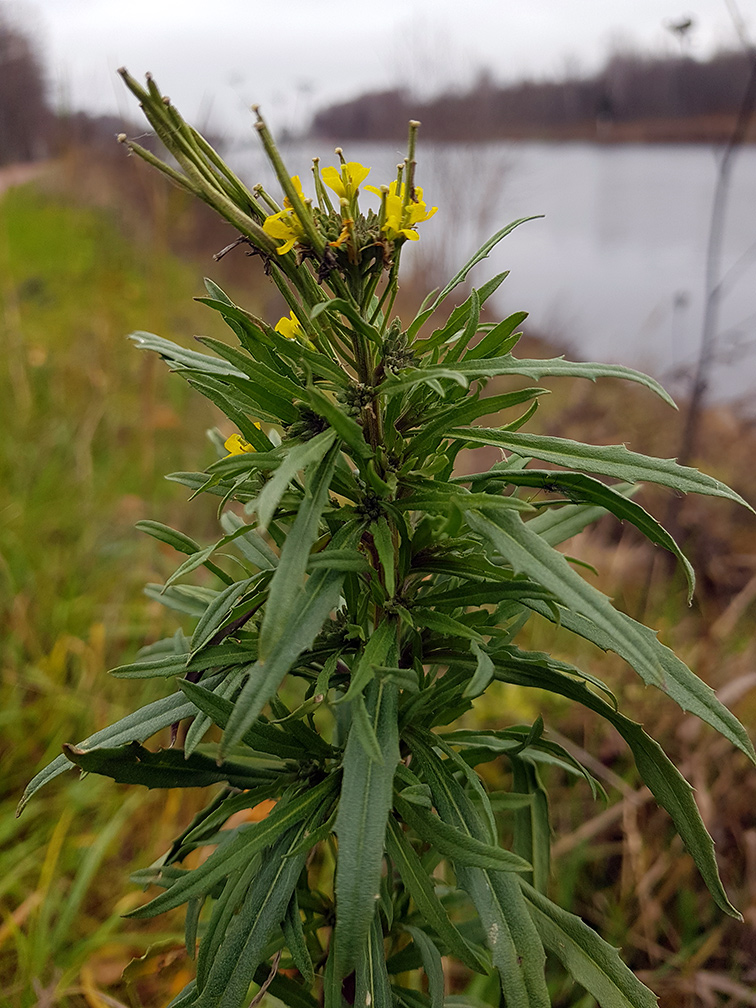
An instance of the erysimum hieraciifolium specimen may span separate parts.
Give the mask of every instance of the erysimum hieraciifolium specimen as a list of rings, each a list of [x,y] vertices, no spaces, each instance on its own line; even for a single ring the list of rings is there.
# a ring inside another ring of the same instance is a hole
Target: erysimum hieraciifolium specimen
[[[627,742],[644,781],[669,814],[718,906],[736,917],[719,878],[712,845],[687,783],[653,738],[620,710],[609,688],[593,675],[522,646],[521,628],[534,614],[621,656],[643,679],[713,726],[753,760],[754,750],[741,724],[651,630],[620,612],[555,547],[606,512],[636,525],[651,541],[675,554],[693,591],[693,572],[671,535],[631,497],[638,480],[744,503],[736,492],[698,471],[615,446],[595,446],[524,431],[543,390],[532,383],[545,376],[622,377],[670,401],[655,380],[619,366],[514,357],[522,312],[496,323],[481,322],[481,307],[507,276],[501,273],[448,306],[472,269],[520,220],[499,230],[406,325],[393,315],[401,250],[435,213],[415,180],[415,123],[410,123],[408,155],[394,180],[366,186],[369,168],[338,155],[334,165],[313,164],[312,181],[291,177],[262,118],[255,125],[282,190],[280,197],[245,185],[148,79],[146,88],[122,74],[172,158],[170,165],[123,136],[128,147],[223,215],[281,292],[289,313],[272,325],[236,305],[210,280],[202,302],[229,324],[233,345],[205,337],[206,355],[141,331],[132,336],[220,408],[234,429],[207,471],[171,475],[194,492],[216,495],[222,536],[207,547],[156,521],[139,522],[142,529],[186,556],[165,584],[148,586],[149,595],[196,619],[194,630],[150,645],[114,676],[172,680],[165,696],[65,751],[32,781],[23,800],[70,766],[148,787],[217,787],[209,803],[139,881],[162,889],[132,915],[146,918],[185,904],[187,952],[196,959],[196,977],[172,1005],[242,1008],[263,989],[291,1007],[442,1008],[446,987],[441,957],[456,958],[471,971],[497,976],[507,1008],[548,1008],[547,951],[605,1008],[648,1008],[657,1000],[595,932],[549,899],[550,826],[541,768],[553,763],[596,785],[589,772],[549,737],[542,721],[475,732],[451,725],[494,680],[548,691],[605,717]],[[500,449],[501,461],[474,475],[455,472],[459,451],[481,444]],[[475,768],[502,756],[510,770],[511,790],[492,798]],[[259,823],[234,816],[265,801],[274,803]],[[185,857],[201,846],[206,854],[199,867],[182,868]],[[495,413],[495,429],[474,423]]]

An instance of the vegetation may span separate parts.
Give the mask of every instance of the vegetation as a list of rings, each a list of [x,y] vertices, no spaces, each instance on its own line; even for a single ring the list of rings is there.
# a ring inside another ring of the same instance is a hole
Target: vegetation
[[[512,357],[520,314],[496,325],[480,322],[480,306],[505,277],[487,282],[423,336],[422,326],[491,246],[491,242],[404,328],[391,317],[401,245],[430,214],[414,181],[413,140],[403,176],[382,191],[379,215],[359,213],[358,188],[368,170],[350,162],[316,175],[317,211],[282,167],[262,121],[258,124],[288,201],[282,210],[261,190],[258,203],[150,84],[147,93],[128,80],[186,174],[162,169],[223,213],[265,258],[292,313],[274,328],[238,308],[212,283],[205,301],[229,323],[242,349],[209,340],[213,358],[145,334],[136,335],[213,400],[239,428],[206,473],[180,473],[180,482],[244,506],[223,512],[224,537],[206,549],[162,523],[144,522],[143,529],[189,556],[152,596],[200,620],[190,637],[179,631],[117,671],[126,678],[179,675],[179,692],[149,705],[57,758],[30,786],[27,797],[70,764],[131,783],[185,787],[217,780],[227,782],[154,867],[139,877],[165,888],[137,917],[188,903],[186,945],[191,954],[199,933],[198,977],[174,1003],[243,1004],[251,982],[291,1004],[313,1003],[309,991],[316,974],[327,1003],[400,1000],[406,1006],[442,1003],[441,954],[451,952],[486,977],[499,973],[504,994],[515,1004],[556,1004],[565,980],[543,977],[543,942],[601,1005],[653,1004],[654,999],[589,928],[546,898],[550,839],[542,770],[578,775],[597,787],[590,769],[544,732],[543,720],[487,730],[432,731],[459,716],[496,681],[537,687],[601,713],[627,740],[642,777],[670,814],[720,908],[735,915],[721,885],[708,836],[683,779],[647,734],[617,710],[611,693],[595,676],[528,646],[532,613],[624,656],[643,677],[710,722],[751,759],[754,752],[741,726],[653,633],[621,614],[551,546],[608,509],[678,556],[692,587],[691,570],[670,537],[628,494],[584,473],[639,479],[739,500],[725,485],[694,471],[618,449],[603,449],[519,431],[543,390],[516,381],[492,398],[481,397],[487,378],[558,375],[626,377],[664,394],[650,378],[623,369]],[[507,448],[511,456],[475,476],[451,476],[457,454],[479,443]],[[194,720],[181,734],[183,747],[148,752],[140,742],[186,717]],[[497,431],[469,425],[472,420],[530,402],[524,416]],[[488,796],[474,767],[501,756],[509,767]],[[490,1001],[497,996],[486,979],[473,981],[467,996]],[[273,797],[276,807],[258,824],[240,821]],[[204,565],[212,576],[193,588],[180,583]],[[566,467],[566,471],[523,466],[524,455]],[[483,932],[460,893],[466,890],[486,927]],[[338,212],[330,208],[323,181],[341,198]],[[513,850],[497,846],[502,829]]]
[[[484,72],[468,91],[445,93],[422,100],[402,90],[369,93],[322,110],[314,117],[312,133],[329,138],[398,141],[400,123],[413,114],[422,119],[425,137],[441,141],[477,141],[497,139],[537,139],[651,142],[703,142],[728,140],[756,59],[753,51],[723,52],[704,62],[687,57],[656,57],[631,53],[618,53],[609,58],[601,71],[591,76],[569,74],[558,80],[525,80],[504,85],[496,83],[491,74]]]

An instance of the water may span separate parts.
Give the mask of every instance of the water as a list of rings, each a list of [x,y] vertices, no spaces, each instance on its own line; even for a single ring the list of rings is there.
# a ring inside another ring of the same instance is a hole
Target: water
[[[544,217],[518,227],[471,276],[477,284],[504,268],[512,271],[493,303],[498,312],[529,310],[531,327],[568,347],[570,357],[618,362],[648,369],[678,391],[683,391],[698,351],[703,310],[705,253],[720,150],[703,144],[673,146],[507,143],[461,146],[420,144],[418,177],[428,204],[439,203],[439,213],[421,227],[421,241],[407,251],[426,264],[431,286],[444,281],[485,238],[510,220],[541,213]],[[712,395],[719,400],[747,396],[756,389],[756,234],[756,148],[740,150],[732,170],[722,262],[724,283]],[[368,182],[379,184],[392,178],[403,150],[385,145],[354,144],[347,149],[346,157],[374,166]],[[286,150],[287,163],[307,180],[314,142]],[[245,176],[265,182],[263,159],[255,151],[243,153]],[[321,143],[322,164],[331,163]]]

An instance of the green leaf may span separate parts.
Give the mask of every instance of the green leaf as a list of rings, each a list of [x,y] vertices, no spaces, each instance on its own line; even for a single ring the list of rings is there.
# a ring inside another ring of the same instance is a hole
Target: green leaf
[[[286,943],[295,965],[306,984],[312,985],[315,975],[312,961],[306,943],[296,892],[294,892],[289,903],[283,922],[283,930]]]
[[[344,578],[343,572],[328,570],[313,574],[302,591],[289,623],[266,659],[260,659],[251,669],[227,724],[222,743],[223,753],[233,747],[253,724],[299,655],[311,645],[331,612],[338,603]]]
[[[396,623],[391,620],[385,620],[377,626],[370,636],[352,674],[349,688],[339,702],[351,701],[361,693],[374,676],[374,666],[385,667],[389,656],[396,647],[397,637],[397,630]]]
[[[144,331],[135,331],[128,337],[141,348],[154,351],[164,358],[171,370],[191,369],[207,375],[234,375],[240,377],[245,376],[226,361],[188,350],[166,339]]]
[[[383,753],[364,701],[363,695],[358,695],[351,703],[351,711],[352,719],[350,731],[350,735],[355,735],[359,740],[365,753],[371,761],[383,764]]]
[[[182,692],[177,692],[141,708],[78,743],[77,749],[90,749],[105,745],[116,746],[134,741],[143,742],[158,731],[175,722],[194,715],[197,710],[194,704],[187,700]],[[25,789],[17,810],[18,816],[34,793],[65,770],[72,769],[72,765],[65,755],[60,755],[35,776]]]
[[[243,528],[247,530],[235,539],[235,545],[244,556],[248,560],[261,570],[272,570],[277,566],[279,559],[260,534],[254,529],[244,523],[241,518],[231,511],[225,511],[221,517],[221,525],[228,534],[238,532]]]
[[[460,867],[457,871],[459,884],[468,892],[477,910],[495,966],[500,975],[502,989],[511,1008],[552,1008],[544,976],[545,957],[542,945],[522,895],[518,879],[512,873],[488,872],[481,869]]]
[[[314,787],[308,787],[304,792],[283,797],[261,822],[247,824],[240,828],[232,838],[218,847],[199,867],[184,873],[164,892],[142,906],[130,912],[127,916],[137,918],[153,917],[183,904],[190,899],[207,893],[219,882],[238,868],[246,865],[253,856],[274,844],[294,826],[321,814],[329,808],[335,792],[336,780],[330,776]],[[300,825],[295,831],[297,843],[306,826]]]
[[[303,824],[282,834],[262,858],[260,871],[255,877],[247,893],[241,908],[229,926],[209,968],[206,981],[196,1002],[197,1008],[239,1008],[248,1003],[249,987],[265,954],[267,946],[283,919],[307,857],[305,853],[288,856],[305,828]]]
[[[470,322],[473,311],[474,299],[478,304],[477,319],[481,307],[508,276],[509,272],[505,271],[485,282],[481,288],[473,293],[460,305],[453,309],[447,320],[441,328],[434,331],[430,337],[415,344],[415,349],[425,353],[442,345],[457,336]],[[418,323],[418,317],[408,329],[408,338],[412,338],[423,323],[432,314],[433,308],[426,312],[423,308],[420,313],[425,317]]]
[[[663,485],[685,493],[691,492],[730,499],[753,510],[743,498],[723,483],[694,469],[679,465],[674,459],[658,459],[631,452],[622,445],[602,446],[589,445],[562,438],[470,427],[451,431],[449,437],[476,443],[505,448],[521,455],[526,455],[569,468],[605,475],[629,482],[647,481]]]
[[[475,838],[467,832],[463,832],[417,804],[406,801],[400,794],[395,796],[395,807],[402,817],[424,841],[430,844],[442,854],[450,858],[456,863],[498,871],[519,872],[529,873],[532,869],[528,860],[500,847]]]
[[[476,697],[485,692],[493,678],[495,669],[492,661],[488,654],[483,650],[477,642],[471,642],[471,649],[477,660],[476,669],[463,693],[463,697]]]
[[[386,964],[382,931],[378,914],[374,912],[367,937],[362,950],[356,962],[355,979],[356,986],[354,1004],[363,1008],[395,1008]]]
[[[399,758],[397,719],[397,688],[391,683],[374,680],[367,688],[365,696],[367,711],[383,757],[382,764],[369,757],[355,731],[350,731],[343,760],[344,774],[338,814],[334,829],[338,836],[339,846],[335,880],[337,915],[335,929],[339,958],[335,966],[337,975],[343,977],[354,968],[366,941],[379,894],[387,819],[391,803],[394,772]]]
[[[322,314],[342,314],[349,320],[356,331],[377,345],[381,345],[382,338],[379,330],[365,321],[358,311],[348,302],[339,298],[332,298],[314,306],[310,313],[310,318],[314,320]]]
[[[200,545],[188,536],[160,522],[148,520],[136,522],[135,528],[152,536],[160,541],[169,545],[181,553],[192,554],[200,549]]]
[[[216,598],[219,593],[213,589],[202,586],[188,585],[178,585],[165,589],[163,585],[155,584],[147,584],[144,589],[144,594],[149,598],[170,609],[187,614],[195,618],[202,617],[210,603]]]
[[[286,398],[290,401],[301,396],[304,389],[304,385],[291,379],[260,361],[253,359],[247,354],[229,346],[221,341],[208,337],[198,337],[200,342],[212,349],[251,379],[258,385],[262,384],[278,396]]]
[[[582,578],[562,555],[549,546],[512,512],[500,512],[488,519],[476,511],[466,511],[465,515],[470,528],[477,533],[511,564],[515,571],[524,573],[549,589],[567,610],[578,613],[585,617],[613,641],[613,650],[623,649],[623,655],[639,673],[657,683],[663,681],[660,646],[652,632],[649,637],[639,631],[640,624],[630,624],[612,605],[608,598]],[[536,607],[538,603],[534,599],[531,607]]]
[[[513,792],[530,795],[533,800],[526,806],[514,813],[514,835],[513,842],[514,850],[532,865],[532,875],[526,876],[539,892],[545,892],[549,883],[551,843],[551,833],[548,806],[548,799],[535,767],[525,760],[509,754],[513,777]]]
[[[479,292],[473,288],[470,297],[470,310],[464,329],[455,341],[453,345],[449,347],[444,355],[444,362],[452,363],[457,361],[477,333],[480,323],[481,298]],[[502,281],[507,274],[500,275]]]
[[[545,956],[542,945],[529,914],[516,876],[512,873],[468,867],[456,861],[455,870],[460,886],[468,892],[478,912],[496,968],[500,975],[502,989],[506,994],[508,1008],[552,1008],[544,976]],[[430,786],[439,816],[446,822],[475,839],[485,840],[485,828],[461,787],[434,754],[428,743],[434,738],[413,732],[408,740]]]
[[[544,944],[562,963],[571,976],[595,998],[602,1008],[657,1008],[657,996],[636,978],[621,960],[616,949],[606,943],[578,917],[562,909],[526,883],[520,882],[532,918]]]
[[[137,679],[159,677],[171,677],[182,674],[186,669],[186,665],[190,656],[187,652],[183,654],[167,654],[145,661],[139,661],[110,670],[109,674],[117,678],[133,678]]]
[[[116,783],[139,784],[151,788],[204,787],[224,781],[235,787],[247,789],[272,780],[278,775],[276,771],[265,770],[239,763],[228,762],[218,765],[214,759],[195,752],[189,757],[180,749],[161,749],[153,752],[134,741],[121,746],[85,748],[64,744],[64,756],[84,771],[111,777]]]
[[[530,661],[510,655],[505,666],[500,667],[495,658],[497,676],[501,681],[543,689],[568,697],[597,712],[614,726],[631,748],[639,772],[659,804],[668,812],[718,906],[728,914],[740,919],[740,914],[729,902],[720,880],[715,858],[713,841],[706,830],[692,795],[692,789],[656,742],[645,733],[640,725],[627,718],[587,688],[585,683],[569,676],[551,665],[547,656],[540,656],[541,660]],[[574,676],[581,677],[582,673],[574,668]]]
[[[355,419],[342,411],[338,404],[322,391],[311,386],[307,389],[303,399],[312,410],[327,421],[338,436],[351,451],[356,459],[366,459],[372,457],[373,451],[366,441],[363,429]]]
[[[313,756],[328,757],[333,755],[333,749],[314,731],[307,733],[306,741],[301,741],[293,736],[291,732],[268,722],[258,721],[243,733],[241,740],[256,752],[284,759],[300,761]],[[193,702],[198,710],[210,717],[220,728],[225,728],[234,710],[234,706],[231,701],[223,697],[187,680],[181,680],[179,684],[182,690]]]
[[[432,880],[400,826],[392,816],[388,821],[388,829],[386,835],[387,850],[422,918],[434,931],[447,948],[449,952],[471,969],[479,973],[486,973],[485,966],[466,940],[450,920],[446,910],[436,894]]]
[[[242,580],[215,594],[211,602],[205,609],[193,632],[191,643],[192,654],[196,653],[211,642],[218,632],[228,620],[237,607],[241,606],[249,596],[253,596],[262,584],[263,574],[259,573],[249,578]]]
[[[424,417],[418,420],[418,430],[413,441],[413,448],[420,455],[419,447],[440,438],[449,430],[483,416],[494,415],[535,398],[548,393],[548,390],[539,388],[526,388],[508,393],[482,398],[468,396],[458,403],[444,408],[430,418]]]
[[[561,358],[538,360],[519,359],[507,354],[501,357],[478,360],[466,360],[459,365],[459,370],[469,379],[515,374],[538,380],[544,377],[581,377],[594,381],[600,377],[617,378],[639,383],[654,392],[668,404],[676,409],[675,403],[666,391],[657,381],[645,374],[623,366],[610,364],[585,362],[570,362]]]
[[[424,969],[428,980],[428,992],[432,1008],[443,1008],[444,1002],[444,976],[441,956],[437,948],[427,933],[419,928],[404,924],[404,929],[412,936],[414,943],[419,950],[421,955]]]
[[[417,626],[424,627],[442,635],[471,640],[479,643],[483,643],[483,637],[468,625],[444,613],[420,606],[413,606],[411,611],[413,623]]]
[[[619,519],[630,521],[652,542],[668,550],[677,557],[684,569],[688,585],[688,602],[692,599],[695,581],[693,568],[673,538],[645,509],[611,487],[582,473],[526,469],[495,474],[504,482],[518,486],[540,487],[551,491],[562,492],[575,503],[597,505],[605,509]]]
[[[391,530],[385,517],[380,517],[377,521],[371,522],[369,527],[383,571],[385,584],[389,597],[393,597],[395,593],[395,553]]]
[[[379,393],[389,398],[409,390],[419,385],[427,385],[432,388],[437,389],[440,380],[449,380],[466,389],[469,382],[459,370],[437,365],[420,368],[405,368],[384,380],[378,388]]]
[[[512,334],[527,317],[528,312],[516,312],[494,326],[478,344],[468,350],[465,356],[466,361],[493,357],[506,354],[513,344]]]
[[[472,268],[488,256],[489,252],[505,237],[521,224],[532,220],[539,219],[539,215],[518,219],[499,230],[485,242],[479,248],[442,290],[435,299],[430,307],[423,313],[427,318],[431,316],[450,293],[464,281]],[[417,325],[417,318],[410,328],[412,336],[419,329],[422,321]]]
[[[260,631],[259,653],[261,661],[265,661],[270,655],[273,648],[279,641],[299,602],[311,549],[318,536],[321,518],[328,503],[330,486],[334,471],[338,452],[332,436],[323,441],[317,449],[321,456],[316,468],[309,471],[304,498],[282,548],[279,563],[270,584],[268,598]]]
[[[247,507],[247,511],[256,510],[261,532],[266,530],[283,495],[291,482],[299,472],[305,470],[311,465],[321,461],[335,440],[335,432],[331,430],[323,432],[307,442],[291,446],[272,476],[264,486],[255,502],[251,502]]]
[[[588,619],[559,607],[556,613],[543,607],[537,600],[526,600],[527,605],[551,621],[558,620],[561,625],[606,651],[614,651],[636,670],[647,684],[656,686],[677,703],[683,711],[692,713],[715,729],[749,758],[752,763],[756,763],[756,753],[747,731],[735,716],[721,703],[713,690],[693,673],[678,656],[657,639],[656,632],[622,613],[617,614],[629,633],[618,636],[608,634]],[[654,649],[660,670],[660,675],[650,675],[646,669],[635,664],[626,642],[629,634],[644,640],[647,647]]]

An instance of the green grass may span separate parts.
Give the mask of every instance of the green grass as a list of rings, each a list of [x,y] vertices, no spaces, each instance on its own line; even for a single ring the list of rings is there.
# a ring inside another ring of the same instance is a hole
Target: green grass
[[[209,313],[191,299],[202,292],[199,269],[126,239],[113,215],[29,186],[8,192],[0,204],[0,395],[4,417],[0,432],[0,661],[0,756],[3,768],[0,796],[0,990],[13,1008],[37,1003],[41,989],[55,991],[53,1004],[90,1005],[82,991],[81,968],[107,947],[120,969],[155,936],[120,919],[125,900],[134,902],[127,872],[154,859],[168,840],[177,814],[183,818],[198,798],[130,793],[97,778],[57,782],[16,821],[12,812],[26,781],[68,741],[76,741],[155,695],[155,688],[126,688],[110,680],[105,672],[146,641],[175,630],[176,621],[140,593],[145,581],[160,580],[169,567],[156,543],[133,529],[135,521],[150,516],[206,537],[215,523],[212,506],[201,502],[186,510],[184,490],[161,479],[166,471],[201,468],[214,457],[203,431],[215,422],[214,412],[153,357],[139,352],[125,337],[133,329],[148,327],[188,345],[194,332],[208,332]]]

